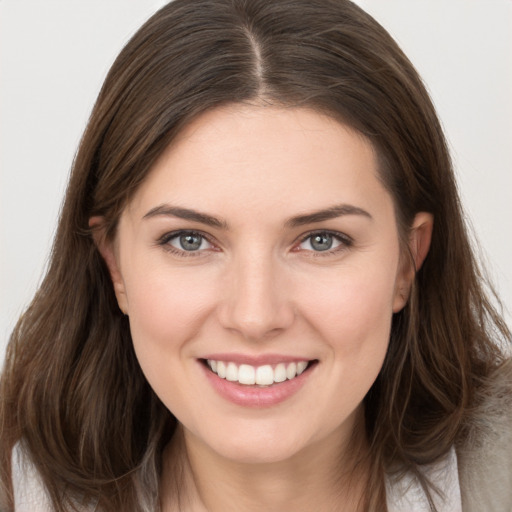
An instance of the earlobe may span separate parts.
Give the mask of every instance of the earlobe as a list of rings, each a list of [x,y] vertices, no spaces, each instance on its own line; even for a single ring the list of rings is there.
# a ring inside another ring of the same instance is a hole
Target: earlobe
[[[118,260],[115,249],[115,245],[113,241],[107,240],[103,227],[104,219],[99,216],[89,218],[89,227],[91,228],[95,244],[106,264],[113,284],[114,290],[120,310],[126,315],[128,314],[128,304],[124,281],[119,267]]]
[[[434,222],[433,215],[427,212],[420,212],[415,217],[410,230],[408,244],[408,249],[409,257],[403,256],[404,259],[401,270],[397,279],[395,291],[395,298],[393,306],[393,312],[395,313],[401,310],[408,301],[412,285],[416,272],[420,269],[424,262],[430,248]]]

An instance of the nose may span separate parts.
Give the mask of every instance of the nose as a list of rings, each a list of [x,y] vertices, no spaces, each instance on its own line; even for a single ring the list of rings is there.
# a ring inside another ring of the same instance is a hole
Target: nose
[[[290,298],[285,276],[279,266],[279,262],[273,261],[271,257],[259,255],[242,257],[234,263],[227,275],[222,300],[219,307],[219,319],[224,328],[237,333],[247,340],[256,341],[271,338],[290,327],[294,320],[295,314],[293,304]]]

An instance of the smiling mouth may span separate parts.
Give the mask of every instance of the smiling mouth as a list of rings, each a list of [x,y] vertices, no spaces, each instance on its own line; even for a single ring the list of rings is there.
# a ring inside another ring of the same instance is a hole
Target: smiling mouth
[[[254,366],[246,364],[238,364],[231,362],[209,359],[202,360],[206,366],[221,379],[247,386],[254,386],[267,387],[282,383],[286,381],[294,379],[309,369],[317,360],[308,361],[306,360],[301,361],[271,365]]]

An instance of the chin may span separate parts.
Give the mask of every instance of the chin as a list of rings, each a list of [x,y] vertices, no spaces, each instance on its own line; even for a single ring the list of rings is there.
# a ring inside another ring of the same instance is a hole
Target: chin
[[[296,432],[291,438],[289,429],[278,429],[260,425],[260,430],[254,425],[249,429],[238,428],[234,431],[230,429],[225,429],[222,436],[204,436],[203,441],[218,455],[226,459],[242,464],[257,464],[278,463],[292,458],[303,450],[308,443],[306,435]]]
[[[219,447],[219,455],[234,462],[242,464],[250,464],[254,465],[261,464],[273,464],[286,461],[291,459],[301,451],[301,447],[286,445],[282,445],[278,443],[271,445],[264,443],[247,443],[243,445],[236,445]]]

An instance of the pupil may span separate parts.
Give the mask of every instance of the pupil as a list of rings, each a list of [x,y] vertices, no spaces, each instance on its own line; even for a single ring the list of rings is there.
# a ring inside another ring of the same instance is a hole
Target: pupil
[[[180,236],[180,244],[185,251],[191,251],[199,249],[201,245],[202,239],[201,235],[191,234],[188,234]]]
[[[311,244],[314,249],[318,251],[324,251],[330,249],[332,246],[333,240],[331,235],[327,234],[316,234],[312,238]]]

